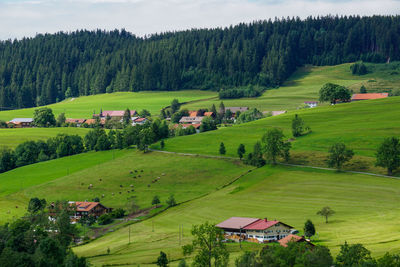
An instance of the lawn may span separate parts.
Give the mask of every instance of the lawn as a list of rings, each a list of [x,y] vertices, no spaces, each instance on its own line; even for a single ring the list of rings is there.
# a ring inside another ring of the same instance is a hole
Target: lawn
[[[183,202],[213,191],[234,179],[251,168],[230,160],[220,160],[192,157],[187,157],[169,154],[136,152],[135,150],[117,150],[104,152],[93,152],[22,167],[0,175],[0,213],[7,215],[1,217],[0,222],[4,222],[12,216],[22,215],[30,198],[35,197],[44,198],[48,201],[64,200],[89,201],[98,196],[104,205],[115,208],[121,207],[130,210],[133,201],[141,208],[151,207],[152,198],[157,194],[164,205],[168,197],[173,194],[177,202]],[[157,177],[161,177],[157,182],[153,182]],[[93,188],[88,188],[91,183]],[[16,203],[19,207],[15,208]]]
[[[266,166],[246,175],[228,187],[198,199],[182,204],[146,221],[134,224],[130,227],[132,244],[128,244],[128,226],[73,250],[80,255],[89,256],[92,263],[97,267],[103,264],[128,265],[134,266],[138,264],[145,266],[155,261],[160,251],[165,251],[173,261],[182,258],[181,246],[191,241],[190,230],[193,225],[208,221],[217,223],[232,216],[244,216],[277,219],[293,226],[301,231],[306,220],[311,219],[316,226],[317,232],[314,242],[328,246],[335,255],[338,251],[338,246],[346,241],[350,243],[361,243],[371,250],[374,256],[382,256],[386,251],[400,253],[400,227],[396,221],[400,214],[400,209],[397,204],[400,200],[400,181],[396,179],[378,178],[370,176],[290,167],[272,167]],[[330,206],[336,213],[327,224],[316,212],[324,206]],[[183,226],[184,232],[183,242],[179,244],[179,225]],[[232,245],[229,250],[238,251],[238,245]],[[111,251],[110,255],[105,255],[108,247]],[[234,253],[233,258],[240,253]]]
[[[306,101],[318,101],[318,93],[323,84],[330,82],[346,86],[358,93],[361,85],[365,86],[369,92],[390,92],[392,89],[400,87],[400,75],[393,75],[395,70],[400,71],[400,67],[397,61],[390,64],[367,64],[370,73],[362,76],[352,75],[350,71],[350,63],[333,66],[307,66],[300,68],[279,88],[265,91],[261,97],[255,98],[245,98],[239,99],[223,100],[225,107],[229,107],[246,106],[252,108],[256,108],[262,111],[294,110]],[[210,108],[214,103],[218,109],[221,100],[213,100],[197,102],[182,106],[190,110],[202,108]]]
[[[0,147],[6,146],[7,147],[14,148],[20,144],[26,141],[37,140],[46,140],[59,134],[78,135],[84,137],[90,129],[85,128],[65,127],[59,127],[55,128],[22,128],[4,129],[0,129]]]
[[[121,92],[109,94],[103,94],[88,96],[84,96],[77,98],[71,98],[55,104],[48,105],[56,116],[61,113],[64,112],[67,118],[91,118],[94,112],[99,114],[100,110],[124,110],[127,108],[139,111],[146,109],[150,111],[154,115],[158,115],[161,109],[162,108],[169,105],[174,98],[178,99],[181,102],[193,101],[212,98],[217,96],[217,93],[210,91],[186,90],[184,91],[166,91],[158,92],[154,91],[136,92]],[[32,118],[35,108],[30,108],[26,109],[3,111],[0,112],[0,120],[10,120],[14,118]]]

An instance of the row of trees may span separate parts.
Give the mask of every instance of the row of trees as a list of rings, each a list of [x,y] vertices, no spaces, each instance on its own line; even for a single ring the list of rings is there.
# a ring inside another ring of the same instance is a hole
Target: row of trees
[[[195,29],[171,33],[155,34],[149,37],[139,38],[124,30],[107,31],[77,31],[70,33],[40,34],[33,38],[0,42],[0,106],[10,108],[23,108],[53,103],[69,97],[121,91],[164,90],[178,90],[186,88],[213,89],[246,86],[250,84],[266,87],[271,87],[279,85],[300,66],[305,64],[324,65],[331,65],[360,60],[376,62],[384,62],[389,58],[393,60],[400,60],[399,16],[375,16],[371,17],[347,16],[325,16],[305,19],[295,18],[285,18],[251,23],[215,29]]]

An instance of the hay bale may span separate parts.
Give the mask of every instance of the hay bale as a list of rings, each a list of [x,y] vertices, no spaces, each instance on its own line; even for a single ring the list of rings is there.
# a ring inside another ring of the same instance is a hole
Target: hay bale
[[[133,187],[133,184],[130,184],[130,187]]]
[[[102,194],[102,198],[106,197],[104,196],[106,195]]]
[[[114,193],[112,193],[112,196],[114,196]]]

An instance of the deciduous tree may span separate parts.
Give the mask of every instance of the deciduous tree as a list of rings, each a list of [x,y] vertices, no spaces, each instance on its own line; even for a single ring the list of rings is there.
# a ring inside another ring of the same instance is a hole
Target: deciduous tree
[[[329,206],[325,206],[327,207],[323,207],[319,212],[318,210],[317,215],[319,215],[325,217],[326,221],[327,224],[328,222],[328,218],[334,215],[335,213],[334,209],[333,211]]]
[[[376,166],[380,166],[388,169],[387,170],[388,175],[392,175],[395,170],[400,167],[400,143],[399,138],[393,137],[389,138],[387,138],[382,142],[377,151],[376,156]]]
[[[272,128],[268,130],[267,131],[262,138],[262,144],[264,152],[265,158],[273,164],[276,164],[277,160],[279,156],[283,158],[287,161],[289,160],[290,155],[289,151],[291,147],[290,143],[284,140],[284,135],[281,129],[276,128]]]
[[[349,149],[346,148],[345,144],[341,143],[335,143],[329,150],[329,154],[327,162],[328,162],[329,167],[333,167],[337,169],[337,170],[341,170],[344,163],[348,161],[352,158],[354,154],[353,150]]]

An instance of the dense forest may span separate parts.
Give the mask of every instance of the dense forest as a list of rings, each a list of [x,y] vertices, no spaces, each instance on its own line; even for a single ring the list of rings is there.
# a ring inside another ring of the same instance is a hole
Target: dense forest
[[[298,67],[305,64],[330,65],[360,60],[374,62],[383,62],[400,59],[400,16],[346,17],[329,16],[304,19],[292,18],[253,22],[249,24],[241,24],[222,29],[197,29],[159,34],[139,38],[124,30],[107,31],[78,31],[70,33],[40,34],[35,37],[0,42],[0,108],[19,108],[43,105],[60,101],[67,97],[122,91],[200,89],[215,90],[252,85],[267,87],[279,86]]]

